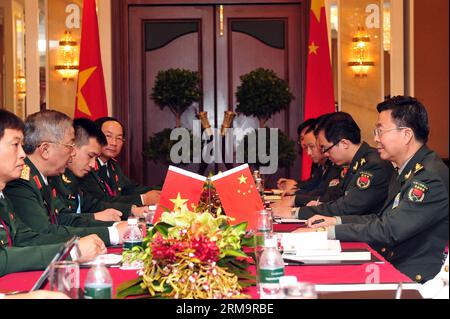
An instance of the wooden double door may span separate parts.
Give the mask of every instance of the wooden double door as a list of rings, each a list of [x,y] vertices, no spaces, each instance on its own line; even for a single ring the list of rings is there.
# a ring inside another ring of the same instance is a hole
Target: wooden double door
[[[114,113],[125,123],[129,136],[122,160],[126,171],[135,180],[150,185],[163,183],[167,167],[148,160],[142,155],[144,146],[149,136],[166,128],[175,128],[175,116],[167,109],[161,110],[151,98],[157,72],[171,68],[180,68],[198,71],[201,78],[202,100],[182,114],[181,126],[191,129],[197,111],[207,111],[210,124],[218,129],[222,124],[225,111],[234,111],[236,104],[235,92],[240,83],[240,76],[260,67],[271,69],[288,82],[295,98],[287,110],[275,115],[268,121],[267,126],[283,130],[292,140],[297,141],[297,126],[302,120],[304,94],[306,26],[304,4],[300,2],[293,3],[237,4],[213,5],[205,4],[185,5],[142,5],[142,0],[139,5],[126,7],[127,16],[125,20],[129,31],[121,45],[127,47],[126,59],[120,59],[125,76],[119,80],[129,89],[119,88],[115,93]],[[238,128],[259,127],[256,119],[239,115],[234,120],[233,127]],[[272,180],[280,175],[298,177],[300,169],[300,162],[298,158],[291,168],[279,171]],[[215,170],[224,170],[223,166],[215,165]],[[123,95],[129,95],[126,100]]]

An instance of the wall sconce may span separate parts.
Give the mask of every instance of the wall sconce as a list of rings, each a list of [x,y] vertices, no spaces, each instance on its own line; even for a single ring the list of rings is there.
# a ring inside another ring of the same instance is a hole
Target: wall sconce
[[[22,71],[19,71],[18,74],[16,81],[16,89],[18,98],[21,99],[25,98],[26,94],[26,79]]]
[[[59,61],[61,62],[55,65],[55,70],[59,72],[63,78],[64,81],[73,80],[76,75],[78,71],[77,50],[77,43],[72,37],[70,31],[65,31],[65,35],[59,42]]]
[[[352,39],[353,47],[352,46],[354,59],[355,60],[348,62],[348,66],[350,66],[357,77],[367,77],[367,74],[370,67],[376,64],[368,59],[368,52],[369,48],[370,38],[365,31],[363,27],[358,27],[358,31]]]
[[[237,114],[231,111],[225,111],[224,114],[224,119],[221,128],[221,135],[224,136],[225,136],[228,129],[229,128],[231,128],[232,123],[236,115]]]

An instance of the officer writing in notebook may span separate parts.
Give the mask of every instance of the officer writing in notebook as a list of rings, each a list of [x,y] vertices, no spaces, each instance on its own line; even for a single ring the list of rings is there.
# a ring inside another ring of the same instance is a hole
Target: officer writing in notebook
[[[439,271],[443,262],[443,253],[449,238],[449,173],[448,168],[434,151],[430,150],[426,145],[429,134],[428,116],[425,107],[414,97],[397,96],[381,103],[376,107],[379,113],[374,134],[378,152],[383,159],[390,161],[398,168],[398,172],[390,182],[388,196],[383,206],[377,214],[332,217],[320,215],[314,216],[307,221],[312,228],[297,231],[308,231],[327,226],[328,238],[344,241],[366,242],[376,249],[397,268],[415,281],[422,283],[433,278]],[[323,219],[324,222],[313,225],[314,221]]]

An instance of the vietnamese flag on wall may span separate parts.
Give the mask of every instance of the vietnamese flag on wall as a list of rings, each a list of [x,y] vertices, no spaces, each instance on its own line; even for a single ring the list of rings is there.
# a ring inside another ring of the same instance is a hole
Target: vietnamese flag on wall
[[[194,211],[193,205],[197,206],[201,196],[206,179],[206,177],[173,166],[169,166],[168,171],[163,186],[160,197],[160,200],[154,217],[154,221],[157,222],[164,211],[173,211],[186,205],[190,211]]]
[[[103,71],[101,58],[98,23],[95,0],[84,0],[83,5],[82,27],[81,34],[80,54],[79,69],[74,117],[85,117],[94,120],[108,115],[107,101]]]
[[[305,103],[304,120],[311,118],[315,118],[323,114],[335,111],[333,83],[328,37],[327,23],[324,0],[311,0],[309,37],[308,44],[307,75],[306,76],[306,90]],[[304,151],[302,166],[302,179],[306,179],[310,178],[311,161]]]
[[[254,182],[254,180],[247,163],[223,173],[213,176],[211,180],[219,196],[223,208],[227,216],[235,218],[232,224],[238,224],[244,222],[248,222],[247,229],[252,229],[256,230],[258,213],[264,209],[262,200]]]

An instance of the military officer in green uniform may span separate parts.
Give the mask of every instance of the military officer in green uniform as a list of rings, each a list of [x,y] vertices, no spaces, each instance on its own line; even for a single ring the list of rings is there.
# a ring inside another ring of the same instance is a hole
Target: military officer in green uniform
[[[116,217],[116,222],[121,219],[126,220],[129,216],[142,217],[149,211],[147,206],[139,207],[133,204],[121,202],[102,201],[81,190],[78,179],[86,175],[94,168],[96,159],[100,154],[102,146],[106,145],[106,139],[103,133],[95,123],[88,119],[81,118],[74,120],[75,136],[75,145],[76,153],[68,164],[68,167],[63,175],[51,178],[56,186],[57,194],[72,213],[94,214],[96,216],[107,213],[106,217],[109,218],[111,213]],[[98,220],[105,220],[100,218],[94,217]]]
[[[65,241],[71,237],[70,235],[44,234],[36,233],[22,223],[19,217],[15,215],[11,202],[6,198],[2,192],[7,182],[19,177],[24,163],[25,154],[22,148],[23,134],[23,123],[16,115],[4,110],[0,110],[0,276],[14,272],[29,270],[44,269],[50,262],[54,256],[60,249]],[[80,239],[79,246],[81,254],[78,259],[81,262],[92,259],[101,253],[105,253],[106,249],[104,244],[97,235],[91,235]]]
[[[68,163],[74,155],[74,130],[72,120],[64,114],[51,110],[46,110],[31,115],[26,119],[25,127],[24,150],[28,156],[25,160],[25,165],[19,179],[9,182],[6,187],[4,192],[13,203],[16,213],[25,224],[33,230],[40,233],[52,233],[85,236],[91,234],[96,234],[108,245],[120,244],[127,226],[126,222],[115,223],[94,220],[91,216],[86,216],[66,212],[60,213],[66,209],[63,202],[58,198],[55,186],[51,184],[51,177],[64,173]]]
[[[393,166],[390,162],[380,159],[377,151],[361,140],[360,128],[349,114],[344,112],[335,112],[317,127],[318,143],[324,155],[337,165],[348,165],[348,169],[339,185],[341,196],[334,200],[322,203],[316,206],[310,206],[299,208],[294,208],[294,199],[287,198],[278,203],[272,205],[274,214],[282,217],[303,219],[307,219],[317,214],[329,216],[333,213],[333,216],[378,213],[387,196],[389,182],[395,171]]]
[[[122,171],[116,160],[122,149],[125,139],[123,125],[117,120],[110,117],[107,117],[96,120],[97,125],[101,128],[107,139],[107,144],[102,149],[101,155],[98,158],[95,168],[80,181],[81,186],[84,191],[101,200],[131,203],[139,206],[146,205],[154,205],[158,203],[160,192],[152,189],[150,187],[138,185],[130,180]]]
[[[398,174],[391,180],[387,199],[378,214],[355,216],[328,217],[317,215],[308,220],[309,225],[313,227],[328,226],[328,238],[344,241],[360,241],[367,242],[375,248],[392,264],[415,281],[422,283],[433,278],[439,271],[443,262],[443,253],[449,238],[449,173],[448,168],[434,151],[430,150],[426,145],[429,134],[428,117],[425,107],[415,98],[402,96],[398,96],[380,103],[377,107],[379,114],[374,135],[380,157],[391,162],[398,168]],[[312,225],[314,220],[325,219],[323,223]]]

